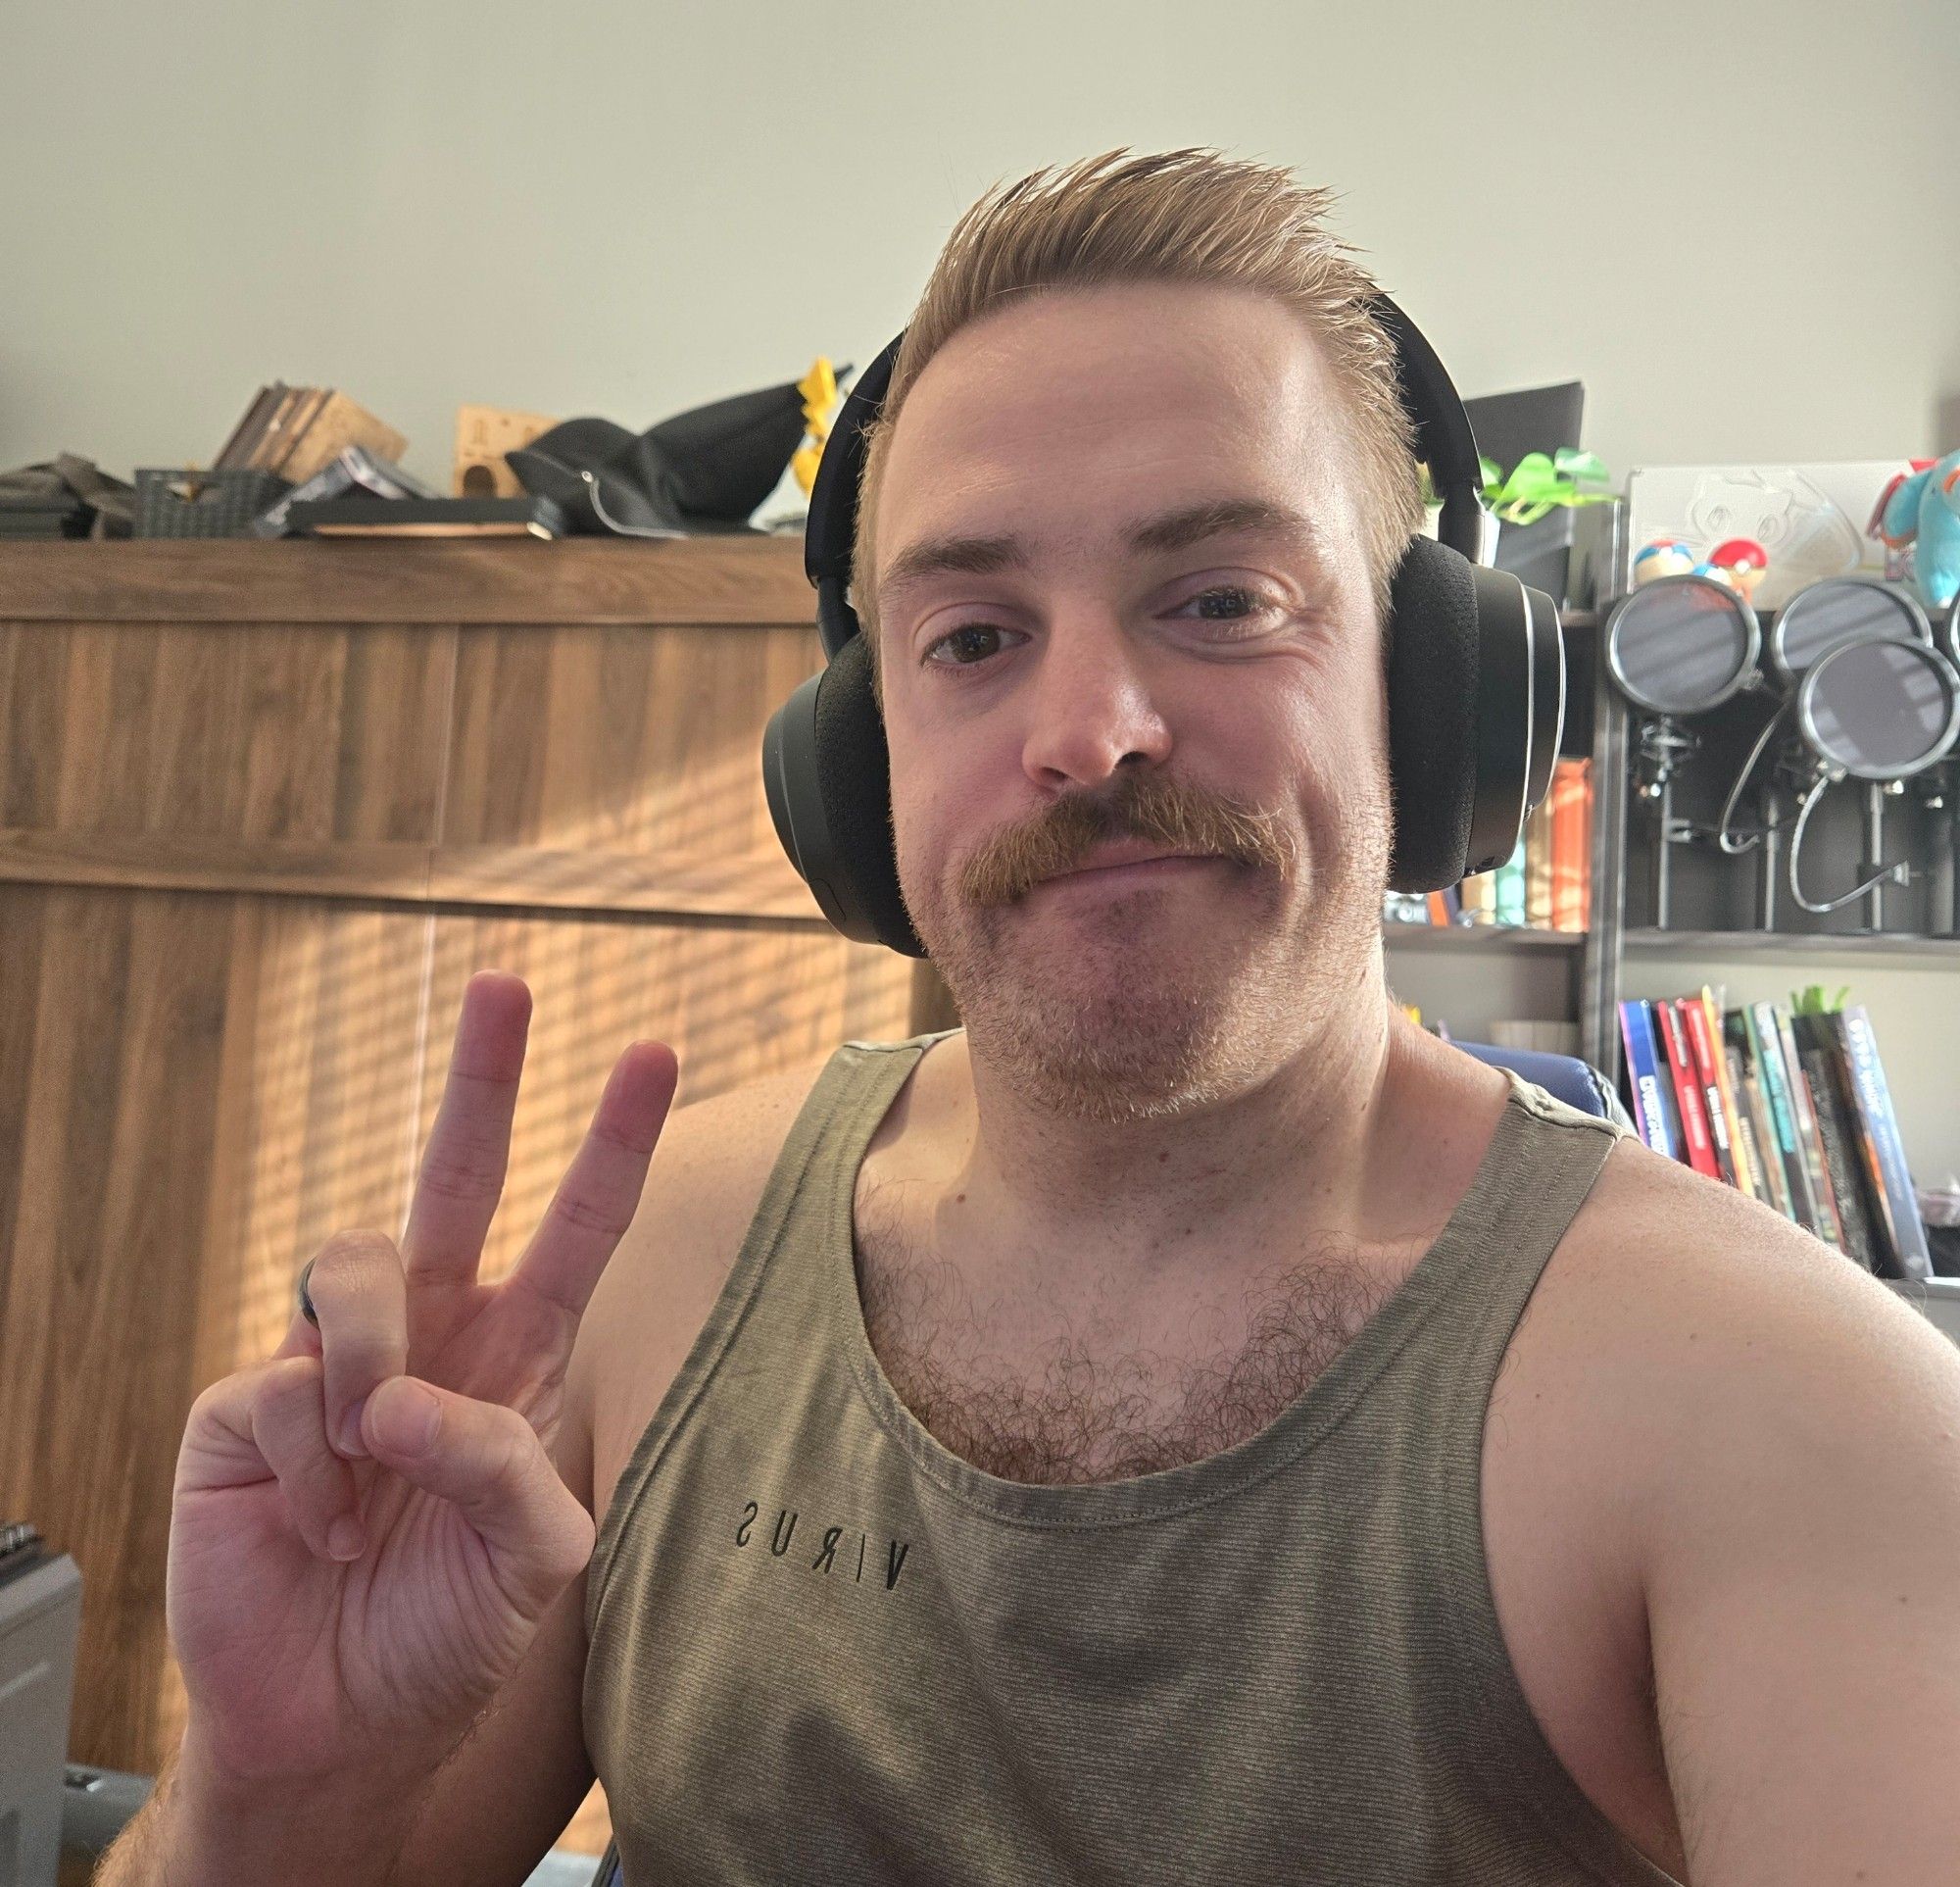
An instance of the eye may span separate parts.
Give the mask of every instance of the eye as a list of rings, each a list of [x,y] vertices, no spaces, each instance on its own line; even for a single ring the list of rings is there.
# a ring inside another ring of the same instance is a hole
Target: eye
[[[1241,585],[1221,585],[1205,589],[1189,598],[1176,614],[1199,604],[1199,620],[1209,621],[1243,622],[1259,621],[1278,612],[1278,606],[1256,591]]]
[[[1256,623],[1282,613],[1278,605],[1251,588],[1235,584],[1212,586],[1190,597],[1171,614],[1172,619],[1230,624]],[[982,666],[995,651],[987,645],[989,639],[1020,633],[982,621],[963,623],[933,640],[921,654],[921,665],[951,670],[970,670]],[[1228,633],[1206,636],[1207,640],[1226,641],[1244,639]],[[936,659],[942,649],[956,651],[950,660]],[[1184,614],[1198,605],[1198,615],[1195,619]]]
[[[986,638],[1014,633],[989,623],[977,621],[963,624],[935,639],[923,652],[921,658],[922,665],[953,669],[969,669],[979,666],[991,651],[982,646],[976,646],[976,639],[983,643]],[[957,643],[973,660],[956,659],[943,662],[934,660],[936,651]]]

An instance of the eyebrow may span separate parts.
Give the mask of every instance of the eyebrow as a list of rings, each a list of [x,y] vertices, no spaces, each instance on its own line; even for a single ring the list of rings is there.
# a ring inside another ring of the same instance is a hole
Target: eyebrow
[[[1253,532],[1295,540],[1317,562],[1325,563],[1323,536],[1310,517],[1293,509],[1257,498],[1230,497],[1212,500],[1163,513],[1133,525],[1126,540],[1130,551],[1140,554],[1161,554],[1185,549],[1226,532]],[[881,605],[927,579],[948,573],[986,574],[1029,567],[1027,544],[1010,535],[991,536],[945,536],[919,540],[894,556],[877,584]]]

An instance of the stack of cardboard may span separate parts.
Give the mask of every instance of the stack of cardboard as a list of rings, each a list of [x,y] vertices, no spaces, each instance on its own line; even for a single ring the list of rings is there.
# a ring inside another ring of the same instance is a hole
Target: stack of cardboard
[[[327,467],[349,446],[359,446],[382,461],[399,462],[408,440],[337,389],[294,387],[276,381],[259,391],[214,462],[212,470],[260,470],[300,485]]]

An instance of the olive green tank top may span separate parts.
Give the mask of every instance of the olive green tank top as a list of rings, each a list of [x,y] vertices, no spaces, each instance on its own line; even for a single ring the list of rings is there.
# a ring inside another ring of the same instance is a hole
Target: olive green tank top
[[[914,1065],[948,1030],[897,1043],[846,1042],[824,1068],[787,1138],[718,1301],[631,1455],[599,1529],[588,1580],[584,1733],[610,1807],[628,1887],[837,1881],[856,1887],[1327,1882],[1347,1887],[1669,1883],[1580,1791],[1542,1734],[1504,1649],[1484,1561],[1479,1488],[1485,1411],[1500,1360],[1537,1279],[1625,1128],[1581,1113],[1511,1073],[1512,1092],[1473,1182],[1431,1248],[1345,1351],[1265,1429],[1210,1458],[1120,1481],[1030,1486],[990,1475],[944,1448],[902,1402],[875,1357],[863,1323],[853,1246],[855,1178],[871,1138]]]

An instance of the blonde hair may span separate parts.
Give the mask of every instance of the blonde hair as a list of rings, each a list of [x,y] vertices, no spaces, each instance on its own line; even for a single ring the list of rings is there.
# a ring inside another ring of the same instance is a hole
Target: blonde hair
[[[1396,390],[1394,343],[1367,305],[1377,286],[1326,224],[1334,193],[1300,184],[1284,169],[1226,157],[1215,149],[1191,148],[1141,157],[1121,149],[997,185],[962,214],[948,239],[906,328],[878,417],[868,428],[855,531],[853,599],[867,638],[881,697],[871,523],[892,431],[910,386],[951,336],[1011,295],[1131,281],[1186,281],[1263,291],[1296,311],[1322,345],[1347,412],[1366,562],[1377,619],[1385,624],[1393,571],[1423,517],[1413,428]]]

